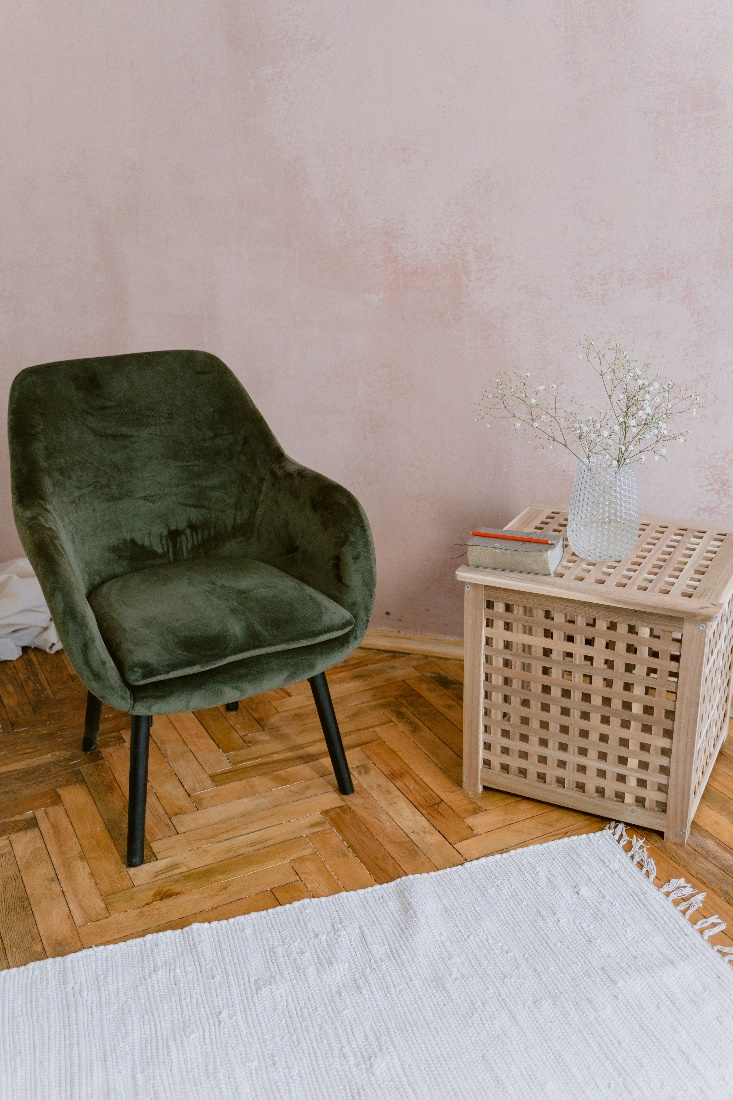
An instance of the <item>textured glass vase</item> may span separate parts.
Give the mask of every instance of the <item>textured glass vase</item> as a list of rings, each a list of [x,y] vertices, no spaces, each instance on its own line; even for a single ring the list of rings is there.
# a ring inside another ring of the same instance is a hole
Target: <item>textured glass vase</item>
[[[636,468],[632,463],[621,467],[591,464],[581,460],[578,464],[572,491],[567,531],[568,542],[573,552],[581,558],[593,561],[620,561],[634,550],[639,536],[639,522]]]

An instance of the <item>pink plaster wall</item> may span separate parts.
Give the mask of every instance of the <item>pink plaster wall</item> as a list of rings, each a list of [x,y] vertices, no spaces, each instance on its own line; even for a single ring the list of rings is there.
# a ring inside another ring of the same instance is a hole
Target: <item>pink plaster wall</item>
[[[536,453],[503,427],[490,430],[473,420],[473,403],[498,369],[513,368],[576,382],[576,341],[605,330],[623,334],[670,375],[696,385],[709,405],[686,446],[640,476],[643,508],[733,523],[733,461],[731,372],[733,253],[733,8],[716,0],[368,0],[159,0],[30,2],[4,5],[0,29],[0,383],[3,405],[14,373],[29,364],[59,358],[178,346],[208,348],[235,368],[290,454],[345,483],[361,498],[373,522],[380,567],[374,626],[455,637],[461,633],[461,595],[452,575],[468,525],[506,521],[529,501],[568,500],[573,470],[560,454]],[[0,558],[19,551],[8,500],[7,455],[0,458]]]

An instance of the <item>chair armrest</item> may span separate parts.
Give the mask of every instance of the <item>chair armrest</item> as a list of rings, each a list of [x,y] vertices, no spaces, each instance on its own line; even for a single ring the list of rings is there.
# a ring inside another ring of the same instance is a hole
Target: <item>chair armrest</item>
[[[84,684],[98,699],[122,711],[131,712],[133,705],[132,694],[122,678],[105,645],[88,601],[80,572],[59,526],[45,508],[39,515],[16,505],[14,509],[16,523],[23,547],[37,576],[63,646],[75,670]]]
[[[360,504],[352,494],[336,482],[284,456],[270,468],[263,485],[254,519],[254,533],[251,552],[253,556],[278,568],[322,593],[350,612],[356,622],[350,638],[354,646],[358,645],[366,632],[373,607],[376,579],[374,548],[368,520]]]

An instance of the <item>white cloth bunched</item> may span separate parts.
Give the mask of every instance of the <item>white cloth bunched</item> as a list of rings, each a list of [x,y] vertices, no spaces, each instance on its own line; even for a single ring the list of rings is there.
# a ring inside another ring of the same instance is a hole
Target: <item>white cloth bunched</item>
[[[23,646],[34,646],[51,653],[58,652],[62,647],[39,583],[26,557],[0,563],[0,660],[13,660],[20,656]]]

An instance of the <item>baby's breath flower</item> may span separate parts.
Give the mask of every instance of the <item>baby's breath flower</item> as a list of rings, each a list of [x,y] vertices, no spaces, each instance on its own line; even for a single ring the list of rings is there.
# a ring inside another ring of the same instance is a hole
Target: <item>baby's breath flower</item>
[[[689,412],[694,416],[702,406],[699,395],[682,391],[671,381],[650,377],[650,363],[639,364],[630,358],[629,351],[615,341],[584,339],[578,359],[585,361],[601,380],[607,400],[605,409],[587,416],[572,398],[565,409],[558,407],[558,383],[538,385],[530,391],[529,372],[494,378],[494,389],[487,392],[476,410],[479,417],[511,417],[518,432],[525,428],[534,430],[538,439],[549,447],[560,445],[576,456],[590,462],[598,462],[621,466],[637,460],[644,461],[649,453],[657,460],[666,455],[665,443],[672,438],[684,443],[686,436],[668,426],[670,421]]]

